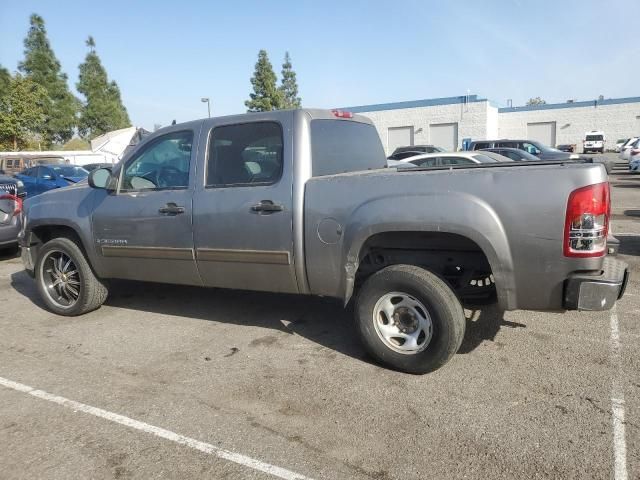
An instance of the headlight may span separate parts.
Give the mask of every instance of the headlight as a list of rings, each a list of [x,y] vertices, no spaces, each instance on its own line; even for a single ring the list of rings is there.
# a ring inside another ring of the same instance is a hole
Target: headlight
[[[16,183],[18,188],[23,188],[24,186],[24,184],[21,180],[17,179],[16,178]]]

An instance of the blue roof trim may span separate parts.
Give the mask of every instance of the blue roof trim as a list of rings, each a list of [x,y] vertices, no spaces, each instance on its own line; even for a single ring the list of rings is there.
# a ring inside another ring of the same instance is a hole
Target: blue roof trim
[[[397,102],[391,103],[356,106],[340,108],[342,110],[346,110],[355,113],[389,110],[423,107],[457,104],[463,104],[467,102],[467,97],[469,103],[482,102],[488,101],[486,100],[488,99],[480,98],[476,95],[449,97],[411,101]]]
[[[547,110],[569,108],[591,107],[595,107],[603,105],[609,105],[629,103],[640,103],[640,97],[627,97],[625,98],[620,98],[599,100],[581,101],[569,103],[545,104],[514,107],[507,107],[499,108],[499,113],[511,113],[538,110]]]

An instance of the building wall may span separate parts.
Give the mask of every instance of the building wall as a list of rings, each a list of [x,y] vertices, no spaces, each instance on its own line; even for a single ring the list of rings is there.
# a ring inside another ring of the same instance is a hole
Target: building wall
[[[451,123],[458,123],[458,148],[464,138],[471,138],[475,140],[506,138],[527,138],[527,123],[556,122],[556,144],[576,144],[578,153],[582,151],[582,141],[586,132],[593,130],[603,130],[607,141],[606,148],[613,148],[617,139],[640,135],[640,97],[609,99],[597,102],[593,101],[577,102],[573,104],[550,104],[528,107],[498,108],[489,101],[473,95],[416,101],[344,108],[369,117],[374,122],[384,147],[388,155],[388,129],[395,127],[413,127],[414,135],[414,144],[431,144],[430,124]]]
[[[617,139],[630,137],[639,134],[640,102],[582,106],[571,108],[553,108],[536,110],[514,111],[500,111],[499,116],[499,124],[498,135],[494,138],[527,138],[527,123],[556,121],[556,144],[576,144],[580,153],[585,133],[592,130],[599,130],[604,132],[607,141],[606,148],[613,148]]]
[[[493,108],[497,113],[497,109],[490,107],[487,101],[473,101],[468,103],[464,102],[452,104],[370,111],[366,111],[366,107],[358,107],[357,113],[364,115],[372,120],[377,129],[386,152],[390,154],[388,150],[388,128],[393,127],[414,127],[414,144],[431,144],[429,127],[431,124],[458,123],[458,148],[464,138],[483,138],[488,135],[487,126],[488,108]]]

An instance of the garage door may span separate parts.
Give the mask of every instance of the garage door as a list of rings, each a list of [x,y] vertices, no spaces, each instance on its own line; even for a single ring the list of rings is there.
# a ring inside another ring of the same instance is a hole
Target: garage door
[[[458,123],[448,123],[446,124],[430,124],[430,143],[435,146],[441,147],[447,151],[456,151],[458,146]]]
[[[538,123],[527,123],[527,139],[538,141],[548,146],[555,147],[556,141],[556,122],[542,122]]]
[[[409,127],[394,127],[388,129],[388,137],[387,150],[390,155],[397,147],[410,146],[414,144],[414,132],[413,125]]]

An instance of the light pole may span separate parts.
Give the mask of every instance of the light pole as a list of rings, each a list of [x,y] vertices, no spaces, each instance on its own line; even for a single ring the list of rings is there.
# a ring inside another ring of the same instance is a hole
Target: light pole
[[[201,102],[205,103],[205,102],[207,103],[208,115],[209,119],[210,117],[210,99],[207,97],[203,97],[202,99],[201,97]]]

